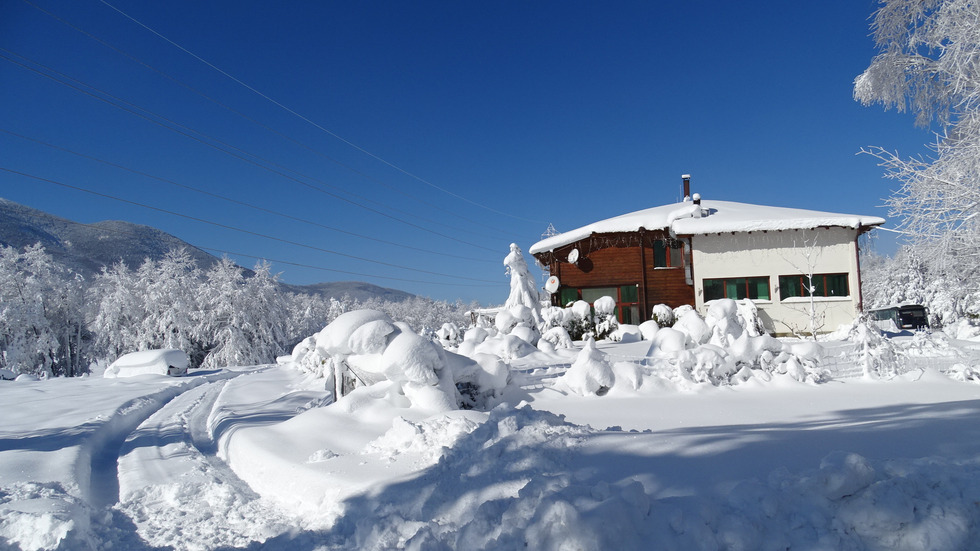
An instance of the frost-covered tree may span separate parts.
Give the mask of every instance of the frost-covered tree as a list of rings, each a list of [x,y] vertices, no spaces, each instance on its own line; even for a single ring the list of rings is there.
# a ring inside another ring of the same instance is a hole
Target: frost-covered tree
[[[875,13],[872,29],[879,52],[865,71],[855,79],[854,96],[865,105],[876,103],[914,113],[918,124],[935,128],[938,136],[930,158],[905,159],[878,146],[865,151],[880,159],[887,176],[899,182],[900,186],[887,201],[893,215],[901,218],[899,226],[922,259],[928,264],[931,279],[947,278],[946,292],[962,297],[974,296],[980,288],[980,166],[980,43],[980,4],[972,0],[882,0],[880,9]]]
[[[185,249],[169,251],[160,261],[146,260],[137,271],[140,289],[143,294],[144,317],[141,321],[137,349],[171,348],[185,351],[192,359],[192,365],[198,364],[202,358],[202,343],[199,316],[200,312],[199,299],[201,295],[202,276],[197,264]]]
[[[88,318],[88,327],[93,336],[93,356],[97,359],[113,360],[123,354],[137,349],[140,329],[145,312],[142,302],[142,296],[135,273],[127,267],[125,263],[120,261],[109,267],[103,267],[102,271],[96,276],[92,286],[88,291],[88,295],[91,312]]]
[[[510,279],[510,292],[504,306],[509,309],[515,306],[523,306],[531,309],[535,323],[540,324],[542,320],[540,314],[541,304],[534,278],[531,274],[521,250],[518,245],[511,243],[510,251],[503,261]]]
[[[15,372],[49,375],[75,375],[82,367],[81,347],[83,335],[82,301],[82,281],[55,263],[39,244],[27,247],[22,252],[10,247],[0,247],[0,366]]]
[[[286,303],[277,284],[276,277],[271,274],[269,264],[265,262],[256,263],[253,276],[246,279],[241,268],[225,257],[208,271],[199,301],[201,308],[200,318],[201,322],[200,334],[206,341],[208,352],[202,363],[202,367],[218,368],[234,365],[253,365],[272,362],[282,352],[288,340]]]

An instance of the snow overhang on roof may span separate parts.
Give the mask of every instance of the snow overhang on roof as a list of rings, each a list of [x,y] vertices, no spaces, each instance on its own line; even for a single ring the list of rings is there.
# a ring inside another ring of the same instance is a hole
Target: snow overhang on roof
[[[726,201],[703,200],[698,206],[690,201],[655,207],[622,215],[597,222],[541,240],[530,247],[529,254],[551,251],[586,238],[593,234],[628,232],[638,231],[641,227],[647,230],[667,230],[674,236],[713,234],[712,233],[811,229],[822,227],[868,228],[884,224],[885,220],[879,217],[832,213],[791,208],[766,206]],[[697,209],[701,209],[702,216],[697,217]]]

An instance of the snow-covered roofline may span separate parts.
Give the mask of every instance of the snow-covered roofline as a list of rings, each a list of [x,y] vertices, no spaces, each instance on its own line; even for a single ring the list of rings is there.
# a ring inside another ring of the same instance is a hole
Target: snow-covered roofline
[[[766,206],[726,201],[705,200],[697,205],[689,201],[650,208],[600,221],[541,240],[530,247],[529,254],[535,254],[553,250],[586,238],[595,233],[637,232],[641,227],[647,230],[667,230],[673,235],[701,235],[726,232],[776,231],[783,230],[810,229],[821,227],[841,227],[857,229],[882,225],[886,221],[879,217],[832,213],[791,208]],[[698,218],[698,208],[702,214]]]

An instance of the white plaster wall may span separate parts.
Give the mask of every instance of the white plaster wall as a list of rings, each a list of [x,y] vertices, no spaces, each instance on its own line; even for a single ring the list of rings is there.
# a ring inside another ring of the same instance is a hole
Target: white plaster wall
[[[856,230],[845,228],[825,228],[821,229],[719,234],[691,237],[696,306],[701,313],[705,312],[703,289],[703,279],[769,276],[771,300],[756,302],[768,330],[781,334],[796,331],[809,331],[810,298],[794,298],[779,301],[779,276],[809,273],[812,265],[813,273],[848,273],[849,297],[814,297],[815,311],[824,318],[818,332],[835,331],[840,325],[851,323],[859,311],[859,289],[856,236]]]

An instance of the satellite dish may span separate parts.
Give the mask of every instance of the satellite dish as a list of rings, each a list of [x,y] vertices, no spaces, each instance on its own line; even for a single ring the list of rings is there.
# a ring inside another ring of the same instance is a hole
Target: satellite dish
[[[579,259],[580,254],[578,248],[573,248],[569,253],[567,258],[568,262],[572,264],[576,264]]]
[[[559,277],[555,276],[550,276],[545,284],[545,289],[551,294],[555,293],[558,289],[560,285]]]

